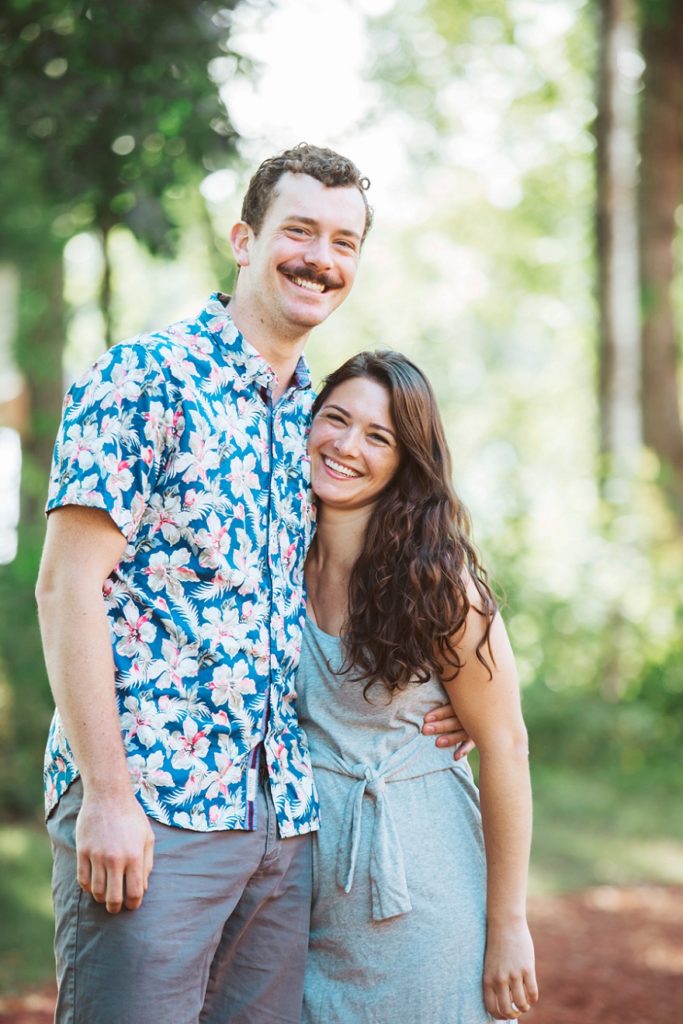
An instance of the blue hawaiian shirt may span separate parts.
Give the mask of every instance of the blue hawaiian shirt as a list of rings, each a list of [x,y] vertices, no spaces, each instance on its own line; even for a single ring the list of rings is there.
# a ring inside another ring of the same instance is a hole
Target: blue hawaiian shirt
[[[309,464],[305,444],[313,397],[307,365],[300,359],[292,384],[275,406],[271,400],[274,372],[232,324],[226,297],[215,293],[199,317],[113,347],[67,393],[53,461],[47,510],[72,504],[106,510],[125,538],[128,546],[103,589],[113,645],[118,709],[132,785],[148,816],[164,824],[199,831],[253,828],[260,750],[264,750],[281,837],[317,830],[319,813],[306,739],[297,722],[295,685],[304,616],[303,564],[313,527]],[[45,768],[47,814],[79,772],[56,711],[49,734]]]

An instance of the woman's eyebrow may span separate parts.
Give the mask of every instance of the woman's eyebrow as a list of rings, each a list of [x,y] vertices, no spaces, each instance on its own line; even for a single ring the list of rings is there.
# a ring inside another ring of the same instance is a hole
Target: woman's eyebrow
[[[389,434],[394,440],[398,440],[396,434],[388,427],[384,425],[376,423],[372,423],[368,425],[374,429],[378,429]]]
[[[370,423],[369,426],[374,429],[378,429],[387,433],[395,440],[397,440],[396,434],[388,427],[382,424],[376,423]],[[350,413],[343,407],[334,403],[326,403],[324,407],[326,409],[334,409],[341,413],[349,419]]]

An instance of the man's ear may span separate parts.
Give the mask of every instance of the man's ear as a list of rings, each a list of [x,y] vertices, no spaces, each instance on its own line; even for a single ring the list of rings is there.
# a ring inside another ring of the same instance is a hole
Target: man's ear
[[[249,255],[251,239],[253,238],[253,232],[250,226],[244,222],[240,221],[233,225],[230,234],[230,239],[234,257],[239,267],[244,267],[248,266],[250,261]]]

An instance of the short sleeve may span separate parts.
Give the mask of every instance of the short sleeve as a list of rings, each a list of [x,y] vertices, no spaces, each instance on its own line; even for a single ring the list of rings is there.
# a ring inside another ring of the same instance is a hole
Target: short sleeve
[[[121,343],[103,355],[69,390],[64,401],[62,419],[54,450],[46,512],[68,505],[86,506],[106,511],[129,543],[135,535],[159,474],[173,419],[169,404],[167,381],[145,344]]]

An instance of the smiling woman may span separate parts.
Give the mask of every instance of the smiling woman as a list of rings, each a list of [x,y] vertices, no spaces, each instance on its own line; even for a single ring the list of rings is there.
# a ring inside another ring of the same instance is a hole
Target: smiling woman
[[[308,737],[325,822],[316,840],[310,945],[305,985],[303,1024],[371,1024],[377,1020],[411,1024],[417,1020],[474,1024],[520,1017],[537,999],[532,945],[524,915],[530,831],[530,796],[525,729],[521,714],[518,681],[509,642],[469,537],[467,514],[452,489],[450,458],[431,386],[418,368],[398,352],[359,353],[328,377],[316,403],[309,442],[313,488],[318,502],[318,530],[306,563],[308,613],[297,683],[299,717]],[[421,720],[447,696],[480,752],[483,815],[466,757],[455,760],[421,733]]]
[[[327,511],[341,505],[347,508],[358,508],[373,503],[395,474],[399,459],[399,450],[387,390],[375,380],[363,378],[342,382],[323,403],[314,421],[309,438],[313,489]]]

